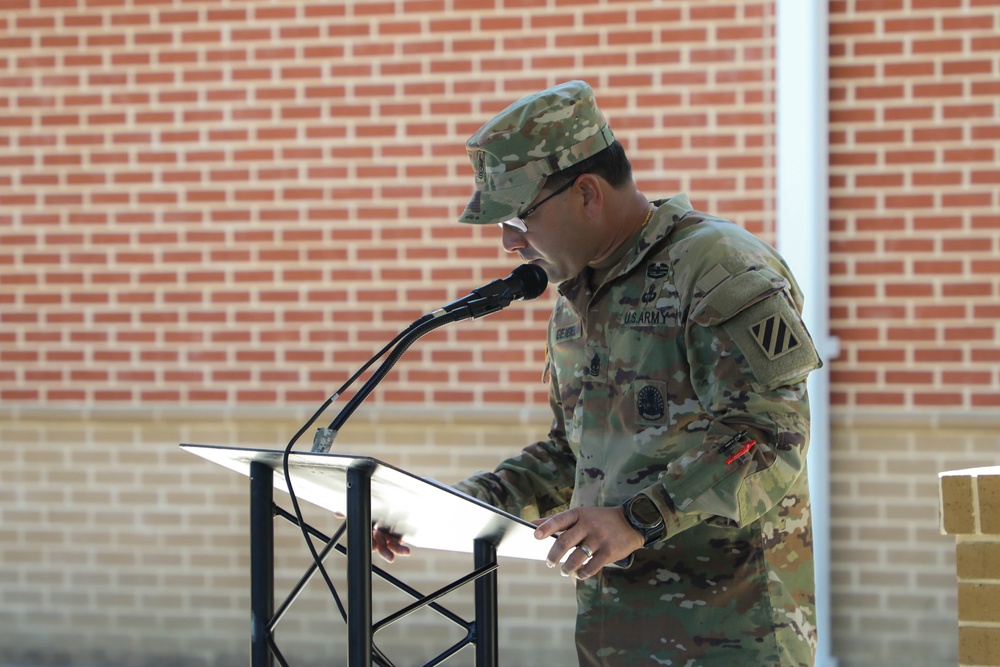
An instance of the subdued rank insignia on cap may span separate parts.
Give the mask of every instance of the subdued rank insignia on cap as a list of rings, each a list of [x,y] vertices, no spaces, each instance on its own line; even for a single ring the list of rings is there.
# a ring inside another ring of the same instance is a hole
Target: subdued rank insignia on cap
[[[785,321],[780,314],[773,314],[749,328],[750,332],[768,358],[772,361],[800,347],[801,343],[794,335],[791,328]]]
[[[476,167],[477,179],[484,182],[486,175],[486,156],[485,152],[480,150],[478,153]]]

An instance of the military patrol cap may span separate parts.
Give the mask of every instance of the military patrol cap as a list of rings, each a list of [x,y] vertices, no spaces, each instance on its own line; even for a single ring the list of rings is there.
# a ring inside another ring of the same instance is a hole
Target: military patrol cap
[[[577,80],[564,83],[518,100],[485,124],[468,141],[466,146],[476,177],[476,190],[458,221],[475,224],[487,224],[507,221],[514,217],[536,198],[549,175],[579,163],[613,144],[614,136],[603,114],[597,106],[593,91],[587,83]]]

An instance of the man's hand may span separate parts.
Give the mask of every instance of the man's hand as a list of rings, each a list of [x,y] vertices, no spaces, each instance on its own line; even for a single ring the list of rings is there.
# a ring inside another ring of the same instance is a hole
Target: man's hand
[[[403,543],[401,537],[392,533],[385,529],[376,526],[373,530],[372,537],[372,551],[378,553],[386,562],[390,563],[394,562],[396,556],[409,556],[411,549]]]
[[[581,507],[565,511],[543,520],[539,519],[532,522],[538,526],[534,534],[537,539],[544,539],[561,532],[547,557],[547,564],[554,568],[568,551],[573,550],[561,567],[561,574],[582,579],[595,575],[604,565],[623,559],[644,545],[644,537],[627,522],[622,507]]]

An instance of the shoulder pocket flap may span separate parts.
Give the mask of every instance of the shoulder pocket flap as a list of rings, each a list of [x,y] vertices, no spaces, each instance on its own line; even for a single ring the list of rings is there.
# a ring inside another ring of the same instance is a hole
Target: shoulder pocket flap
[[[726,321],[748,307],[774,294],[790,288],[790,282],[772,269],[764,267],[733,276],[719,284],[706,294],[693,306],[691,319],[702,326],[714,326]]]

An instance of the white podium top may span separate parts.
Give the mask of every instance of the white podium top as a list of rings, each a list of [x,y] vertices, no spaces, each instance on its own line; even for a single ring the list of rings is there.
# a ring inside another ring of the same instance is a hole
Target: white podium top
[[[373,522],[403,537],[404,542],[413,547],[472,553],[474,540],[485,539],[496,546],[498,556],[544,561],[555,539],[536,540],[533,535],[536,526],[432,479],[417,476],[373,458],[339,454],[292,452],[289,456],[289,471],[296,497],[340,515],[347,514],[347,469],[361,467],[371,469],[371,513]],[[287,492],[282,466],[283,451],[186,444],[181,444],[182,449],[249,477],[251,462],[263,463],[272,469],[274,488]]]

